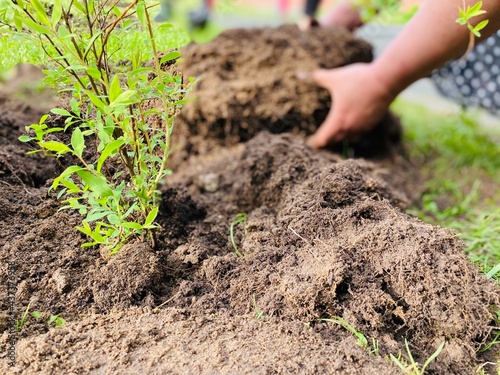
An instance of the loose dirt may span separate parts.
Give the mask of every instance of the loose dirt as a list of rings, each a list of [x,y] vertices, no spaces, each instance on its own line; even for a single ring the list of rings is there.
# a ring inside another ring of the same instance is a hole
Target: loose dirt
[[[1,373],[146,374],[398,374],[402,372],[385,357],[403,350],[407,338],[415,360],[421,364],[445,341],[443,353],[428,368],[428,374],[470,374],[493,355],[478,352],[492,337],[500,292],[495,283],[478,272],[462,253],[463,245],[451,231],[425,224],[402,211],[419,188],[415,185],[413,168],[402,152],[397,121],[389,117],[379,125],[378,138],[369,135],[367,141],[380,151],[369,158],[346,159],[344,155],[361,155],[356,145],[346,145],[343,156],[330,150],[314,151],[303,141],[323,120],[330,103],[327,92],[294,79],[295,70],[337,66],[370,59],[369,46],[346,33],[315,30],[305,36],[290,26],[277,29],[227,31],[211,44],[186,47],[181,68],[189,74],[204,74],[194,94],[201,98],[186,105],[176,129],[174,172],[163,185],[158,250],[137,242],[128,243],[116,256],[102,257],[98,249],[79,248],[84,239],[74,228],[80,219],[76,213],[58,210],[61,204],[48,191],[49,182],[62,169],[58,161],[24,153],[30,148],[16,140],[25,126],[38,120],[41,112],[11,99],[0,97],[0,258],[2,262],[0,272],[0,369]],[[31,311],[42,311],[42,318],[29,317],[19,333],[9,332],[12,318],[19,320],[29,304]],[[368,347],[361,346],[353,334],[331,320],[339,316],[367,338]],[[238,212],[248,215],[245,221],[235,226],[234,242],[243,257],[236,256],[228,231]],[[9,367],[9,339],[17,338],[15,367]],[[67,323],[61,328],[45,323],[49,316],[59,314]]]

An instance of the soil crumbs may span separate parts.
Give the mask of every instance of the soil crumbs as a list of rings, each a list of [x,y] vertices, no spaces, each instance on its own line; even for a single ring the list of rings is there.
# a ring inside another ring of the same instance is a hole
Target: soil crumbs
[[[408,179],[411,169],[401,156],[397,121],[386,119],[371,136],[350,148],[349,154],[358,155],[370,141],[380,150],[375,159],[346,159],[330,151],[313,151],[304,145],[304,136],[311,133],[328,112],[328,94],[293,78],[292,73],[303,64],[302,69],[337,66],[371,59],[369,46],[343,31],[312,30],[305,36],[290,25],[276,29],[229,30],[208,45],[186,47],[183,63],[188,74],[206,74],[195,92],[205,93],[183,110],[177,138],[178,157],[174,161],[176,173],[165,182],[159,222],[162,226],[158,250],[137,242],[129,243],[115,256],[103,259],[98,250],[79,248],[84,239],[74,228],[80,217],[68,211],[59,211],[60,203],[47,191],[50,181],[62,168],[56,161],[24,153],[30,148],[16,140],[26,125],[38,121],[41,112],[5,97],[0,97],[0,234],[0,328],[0,369],[1,373],[91,374],[400,374],[401,370],[385,358],[403,350],[407,338],[414,359],[422,365],[442,342],[447,342],[439,357],[428,366],[428,374],[470,374],[493,355],[478,352],[492,338],[500,291],[493,281],[479,274],[462,253],[463,245],[452,232],[420,222],[402,212],[416,188]],[[44,315],[37,319],[29,316],[21,330],[12,332],[12,319],[20,319],[27,307]],[[368,339],[365,345],[332,318],[340,317]],[[239,212],[246,214],[246,220],[234,226],[234,245],[243,256],[237,256],[228,231]],[[46,323],[48,316],[59,314],[67,321],[62,329]],[[16,363],[10,367],[11,342],[16,339]],[[283,130],[273,126],[288,117]]]

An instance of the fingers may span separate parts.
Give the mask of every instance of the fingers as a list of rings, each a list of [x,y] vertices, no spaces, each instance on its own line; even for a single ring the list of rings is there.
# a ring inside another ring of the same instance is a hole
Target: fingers
[[[329,90],[332,94],[332,90],[335,83],[335,75],[333,71],[331,70],[322,69],[318,69],[309,74],[312,81],[319,86]]]
[[[348,136],[347,132],[343,129],[342,124],[336,113],[334,109],[332,109],[323,123],[316,132],[309,138],[307,142],[310,147],[318,149],[319,148],[323,148],[329,145],[337,143],[342,141]]]

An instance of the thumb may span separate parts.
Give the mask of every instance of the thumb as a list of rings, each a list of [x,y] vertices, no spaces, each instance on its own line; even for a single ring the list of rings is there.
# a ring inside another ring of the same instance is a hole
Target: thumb
[[[335,108],[331,108],[325,120],[316,132],[307,141],[308,145],[314,148],[323,148],[331,144],[337,143],[341,141],[346,138],[347,134],[345,130],[343,130],[342,121],[336,113]]]
[[[322,69],[316,69],[318,70],[314,70],[311,74],[311,80],[319,86],[322,87],[331,91],[333,87],[335,75],[334,75],[332,70]]]

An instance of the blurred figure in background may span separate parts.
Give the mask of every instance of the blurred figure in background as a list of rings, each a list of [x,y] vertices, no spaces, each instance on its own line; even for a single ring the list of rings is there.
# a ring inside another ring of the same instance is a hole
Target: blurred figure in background
[[[198,29],[203,29],[206,25],[209,19],[211,11],[212,10],[214,1],[212,0],[203,0],[202,5],[198,8],[189,12],[189,25],[191,30]],[[173,10],[173,4],[175,0],[160,0],[160,10],[158,14],[154,20],[157,22],[162,22],[166,21],[171,18]]]

